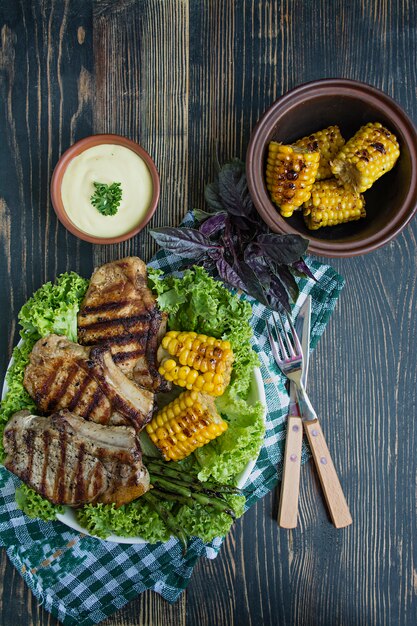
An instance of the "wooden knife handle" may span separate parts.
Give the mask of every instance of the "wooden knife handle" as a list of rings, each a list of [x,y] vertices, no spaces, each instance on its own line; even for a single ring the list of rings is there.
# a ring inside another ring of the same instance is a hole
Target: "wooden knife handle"
[[[301,417],[295,416],[289,416],[287,422],[287,431],[284,458],[284,463],[278,515],[278,522],[281,527],[289,529],[297,527],[298,505],[300,477],[303,430],[302,421]]]
[[[313,456],[325,497],[332,521],[336,528],[342,528],[351,524],[352,520],[348,506],[346,501],[333,463],[322,431],[318,420],[307,421],[306,419],[304,426]]]

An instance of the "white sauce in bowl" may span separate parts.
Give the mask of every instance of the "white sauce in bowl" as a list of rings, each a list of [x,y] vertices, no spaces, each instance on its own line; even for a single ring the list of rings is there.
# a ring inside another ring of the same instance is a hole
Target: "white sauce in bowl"
[[[64,208],[68,217],[77,228],[90,235],[106,238],[116,237],[125,234],[141,222],[145,215],[152,199],[153,189],[151,174],[144,160],[131,150],[123,146],[108,144],[102,144],[87,149],[71,160],[63,176],[61,187],[61,195]],[[122,195],[121,202],[116,214],[111,216],[102,215],[91,203],[91,197],[95,191],[94,182],[103,183],[109,185],[113,183],[121,183]]]

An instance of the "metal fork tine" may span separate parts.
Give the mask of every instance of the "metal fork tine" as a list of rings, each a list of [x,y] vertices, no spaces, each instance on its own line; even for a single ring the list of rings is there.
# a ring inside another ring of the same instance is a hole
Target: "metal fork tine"
[[[302,347],[295,329],[294,325],[290,316],[288,314],[288,319],[291,330],[292,335],[297,354],[302,355]]]
[[[293,346],[289,336],[285,328],[284,321],[282,316],[280,312],[278,312],[282,328],[286,341],[289,354],[294,356],[295,354]]]
[[[273,355],[274,358],[278,366],[282,361],[277,351],[274,338],[273,339],[272,329],[268,321],[266,323],[267,325],[267,329],[270,343]]]
[[[286,348],[282,339],[280,330],[278,327],[275,315],[273,312],[272,316],[274,323],[277,337],[281,350],[284,359],[285,359],[289,358],[290,354],[288,350]],[[282,324],[282,317],[281,319],[281,326]]]

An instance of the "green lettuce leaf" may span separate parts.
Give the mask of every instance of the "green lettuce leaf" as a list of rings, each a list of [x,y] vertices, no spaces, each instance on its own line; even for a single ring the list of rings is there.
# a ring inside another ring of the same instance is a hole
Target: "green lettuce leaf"
[[[62,506],[52,504],[37,493],[25,484],[23,482],[16,490],[15,498],[18,506],[26,515],[32,518],[39,518],[45,521],[52,521],[56,519],[56,513],[64,513],[64,507]]]
[[[259,402],[252,405],[245,400],[231,393],[229,388],[221,397],[216,399],[216,407],[228,423],[228,429],[219,437],[203,447],[197,449],[194,454],[200,466],[198,477],[200,481],[214,480],[220,483],[225,483],[229,482],[236,483],[236,478],[251,460],[257,458],[264,438],[265,430],[265,425],[263,417],[265,407]]]
[[[159,541],[167,541],[171,534],[165,526],[162,520],[157,513],[150,508],[144,501],[140,499],[123,506],[116,508],[114,504],[92,504],[86,505],[77,511],[77,517],[80,524],[92,534],[102,538],[106,538],[111,534],[127,537],[140,536],[151,543],[155,543]]]
[[[150,543],[155,543],[168,540],[172,533],[165,526],[161,518],[141,498],[117,509],[114,504],[94,504],[87,505],[77,510],[77,518],[80,524],[92,534],[105,539],[111,534],[127,537],[139,536]],[[177,522],[184,530],[188,536],[198,536],[204,541],[209,541],[218,536],[224,536],[230,529],[233,522],[232,518],[226,514],[213,511],[196,503],[192,507],[182,506],[174,516]],[[238,495],[230,495],[225,498],[236,512],[236,516],[239,517],[244,513],[245,497]],[[160,503],[172,510],[172,503],[168,502]]]
[[[89,282],[74,272],[61,274],[54,283],[48,282],[38,289],[22,308],[18,316],[20,324],[22,328],[21,333],[22,338],[36,340],[51,333],[67,336],[72,341],[77,341],[77,315],[80,303],[87,289]]]

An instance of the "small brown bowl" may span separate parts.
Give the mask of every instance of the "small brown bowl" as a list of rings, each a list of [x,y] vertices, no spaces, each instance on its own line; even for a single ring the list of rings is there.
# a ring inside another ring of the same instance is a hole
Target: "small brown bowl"
[[[130,239],[142,230],[151,219],[156,209],[159,200],[160,190],[160,183],[157,169],[150,155],[137,143],[122,136],[114,134],[97,134],[81,139],[65,151],[60,158],[54,170],[51,181],[50,191],[52,204],[58,218],[68,231],[84,241],[97,244],[114,244]],[[114,144],[128,148],[137,154],[146,164],[152,177],[153,191],[152,198],[146,213],[141,222],[129,231],[116,237],[110,238],[95,237],[77,228],[69,218],[63,204],[61,194],[61,185],[66,168],[72,159],[87,149],[101,144]]]
[[[257,123],[250,140],[246,160],[248,187],[255,206],[262,218],[274,232],[298,234],[310,240],[309,252],[327,257],[349,257],[364,254],[382,246],[395,237],[408,223],[416,212],[417,204],[417,131],[407,114],[388,96],[374,87],[356,81],[343,79],[323,79],[298,86],[274,102]],[[360,127],[369,122],[380,122],[396,135],[400,145],[400,157],[392,170],[377,181],[365,194],[367,217],[357,221],[312,231],[307,229],[300,211],[295,212],[291,218],[283,218],[275,205],[271,201],[266,187],[265,174],[268,145],[271,140],[288,143],[331,125],[338,125],[347,141]]]

